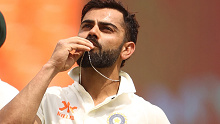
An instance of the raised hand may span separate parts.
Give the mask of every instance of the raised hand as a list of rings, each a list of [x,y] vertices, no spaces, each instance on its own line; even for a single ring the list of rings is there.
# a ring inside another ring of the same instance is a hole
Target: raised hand
[[[59,72],[68,70],[68,69],[72,67],[75,62],[81,57],[84,52],[85,51],[89,51],[94,48],[93,44],[88,40],[77,36],[66,39],[60,40],[57,44],[55,49],[50,59],[47,63],[48,64],[50,64],[55,67],[55,70]]]

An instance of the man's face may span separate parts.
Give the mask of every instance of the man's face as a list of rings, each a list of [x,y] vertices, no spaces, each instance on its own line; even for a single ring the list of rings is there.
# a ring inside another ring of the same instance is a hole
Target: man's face
[[[87,12],[82,21],[81,24],[78,36],[89,40],[94,44],[95,48],[90,51],[91,59],[93,65],[98,68],[103,68],[112,66],[115,63],[119,56],[122,48],[125,35],[125,31],[123,27],[124,24],[123,15],[122,13],[114,9],[105,8],[103,9],[91,9],[91,10]],[[83,58],[82,67],[91,67],[91,66],[88,59],[88,53],[86,53]],[[80,65],[81,58],[76,62]]]

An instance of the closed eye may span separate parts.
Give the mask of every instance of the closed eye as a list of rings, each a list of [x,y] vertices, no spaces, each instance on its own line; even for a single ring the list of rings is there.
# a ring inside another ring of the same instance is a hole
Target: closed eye
[[[80,25],[81,29],[85,30],[89,30],[93,28],[95,22],[92,20],[83,20],[85,21],[81,22],[81,27]]]
[[[111,27],[105,26],[100,26],[100,30],[103,32],[108,33],[114,32],[114,31]]]
[[[89,24],[84,24],[80,27],[83,29],[92,29],[93,25]]]

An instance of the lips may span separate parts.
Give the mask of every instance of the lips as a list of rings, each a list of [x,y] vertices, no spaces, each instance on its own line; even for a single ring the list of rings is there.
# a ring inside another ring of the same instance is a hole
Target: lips
[[[90,42],[96,47],[100,47],[96,44],[98,43],[93,42],[95,41],[90,40]]]
[[[96,36],[88,36],[86,39],[90,41],[95,47],[101,48],[101,45],[100,45],[95,37]]]

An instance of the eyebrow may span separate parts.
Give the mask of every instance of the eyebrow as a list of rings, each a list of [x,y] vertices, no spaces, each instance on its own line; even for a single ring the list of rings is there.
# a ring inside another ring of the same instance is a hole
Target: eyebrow
[[[98,22],[98,24],[107,26],[108,25],[112,26],[113,27],[117,30],[118,30],[117,26],[114,25],[114,24],[106,22]],[[93,20],[85,20],[81,22],[81,25],[85,23],[95,23],[95,21]]]
[[[81,26],[83,23],[94,23],[94,21],[92,20],[85,20],[81,22]]]

